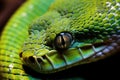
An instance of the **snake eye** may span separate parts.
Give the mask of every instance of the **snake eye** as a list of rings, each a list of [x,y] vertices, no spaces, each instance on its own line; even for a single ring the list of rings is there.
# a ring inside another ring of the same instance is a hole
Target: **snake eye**
[[[59,50],[62,49],[63,50],[64,48],[64,50],[70,47],[71,43],[73,42],[73,38],[71,34],[67,32],[62,32],[58,34],[55,38],[54,42],[55,48]]]

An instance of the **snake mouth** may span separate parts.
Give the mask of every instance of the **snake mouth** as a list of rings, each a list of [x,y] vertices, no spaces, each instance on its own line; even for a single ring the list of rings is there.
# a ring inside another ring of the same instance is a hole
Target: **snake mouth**
[[[40,73],[52,73],[60,71],[77,65],[84,64],[96,61],[102,59],[115,53],[118,51],[119,51],[120,47],[120,35],[115,34],[115,35],[110,36],[107,40],[101,43],[96,43],[91,45],[87,45],[83,47],[81,47],[71,48],[65,51],[60,51],[52,50],[46,54],[45,54],[41,56],[37,55],[26,57],[23,58],[23,61],[28,65],[35,70]]]

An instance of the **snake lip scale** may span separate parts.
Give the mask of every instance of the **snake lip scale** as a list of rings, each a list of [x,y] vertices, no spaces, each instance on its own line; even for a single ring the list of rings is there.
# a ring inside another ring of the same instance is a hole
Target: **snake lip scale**
[[[97,59],[102,58],[104,58],[111,55],[116,53],[116,52],[120,51],[119,48],[120,50],[120,35],[115,35],[117,34],[113,35],[112,36],[112,37],[108,39],[111,41],[113,41],[103,49],[97,52],[92,56],[90,58],[91,61],[91,58],[99,58]],[[89,63],[89,58],[88,61]]]

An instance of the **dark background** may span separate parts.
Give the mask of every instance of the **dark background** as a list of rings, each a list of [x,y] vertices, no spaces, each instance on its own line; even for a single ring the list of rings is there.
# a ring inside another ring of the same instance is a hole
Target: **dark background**
[[[25,0],[0,0],[0,33],[3,29],[3,28],[8,20],[9,20],[10,17],[14,12]]]
[[[103,60],[102,60],[88,64],[79,66],[69,69],[65,71],[60,72],[55,74],[48,75],[36,74],[38,73],[34,74],[31,70],[27,70],[26,68],[26,72],[34,76],[35,77],[39,77],[39,75],[42,75],[42,78],[45,79],[50,79],[52,80],[53,78],[56,79],[57,77],[57,80],[61,78],[63,80],[65,80],[62,78],[71,77],[69,78],[74,77],[79,77],[79,76],[84,78],[88,80],[92,79],[93,80],[106,80],[110,79],[115,80],[120,80],[120,65],[119,67],[120,61],[120,54],[119,52],[114,55]],[[14,11],[18,9],[18,7],[26,0],[0,0],[0,32],[2,32],[3,28],[8,20],[9,20],[10,16],[14,13]],[[73,80],[72,78],[71,80]]]

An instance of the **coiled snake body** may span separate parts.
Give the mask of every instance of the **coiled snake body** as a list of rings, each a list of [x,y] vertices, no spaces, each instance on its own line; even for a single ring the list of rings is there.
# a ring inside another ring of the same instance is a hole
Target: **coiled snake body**
[[[46,74],[51,73],[52,73],[66,69],[77,65],[84,64],[99,60],[111,55],[119,51],[120,47],[119,48],[120,38],[120,1],[118,0],[70,0],[72,1],[66,0],[43,0],[45,1],[39,0],[34,1],[32,0],[27,0],[22,6],[13,16],[6,26],[2,34],[0,44],[0,57],[0,70],[1,74],[4,79],[14,79],[31,80],[35,78],[33,77],[32,77],[25,73],[22,66],[23,64],[28,66],[32,69],[40,73]],[[54,3],[51,5],[52,1]],[[46,13],[43,15],[41,14]],[[49,11],[48,9],[49,6]]]

